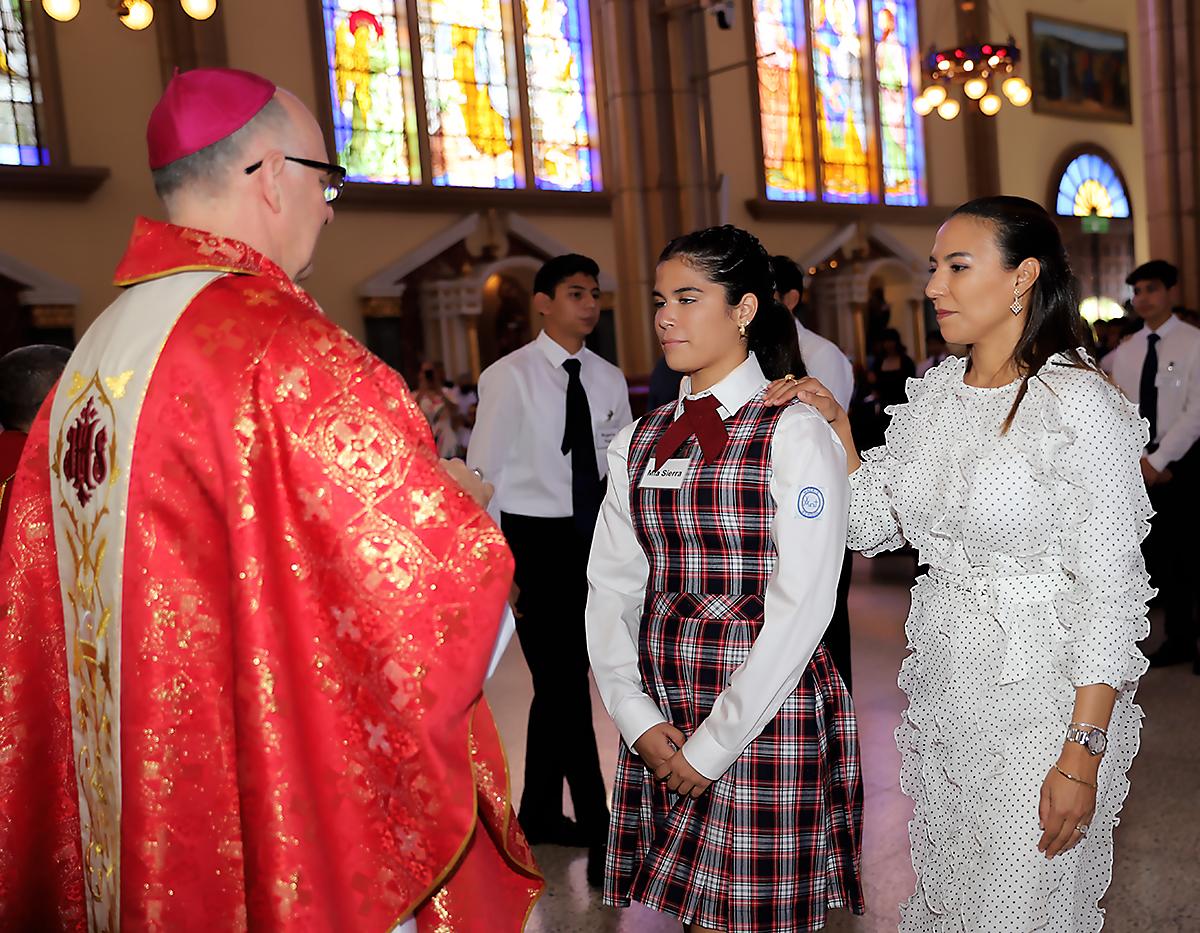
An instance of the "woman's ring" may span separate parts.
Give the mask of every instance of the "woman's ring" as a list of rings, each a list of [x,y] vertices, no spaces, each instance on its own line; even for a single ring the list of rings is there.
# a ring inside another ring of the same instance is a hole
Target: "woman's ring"
[[[472,473],[477,476],[481,480],[483,480],[483,475],[482,471],[476,468],[477,469],[472,469]]]
[[[792,382],[797,381],[794,374],[789,373],[783,376],[783,381],[788,382]]]
[[[1082,836],[1086,838],[1090,826],[1078,825],[1075,828]]]

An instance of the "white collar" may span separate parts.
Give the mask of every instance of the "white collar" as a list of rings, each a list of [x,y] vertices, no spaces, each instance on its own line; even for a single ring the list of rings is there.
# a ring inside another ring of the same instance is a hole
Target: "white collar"
[[[543,329],[538,334],[535,343],[554,368],[560,368],[565,360],[573,358],[581,359],[586,350],[586,346],[582,347],[578,353],[570,354]]]
[[[1142,328],[1142,332],[1147,339],[1150,334],[1154,334],[1161,338],[1165,338],[1179,326],[1183,323],[1178,318],[1173,312],[1169,318],[1160,325],[1156,330],[1152,330],[1148,325]]]
[[[691,376],[684,376],[680,386],[680,396],[676,408],[676,416],[682,411],[682,403],[685,398],[692,399],[699,398],[710,394],[716,397],[723,410],[722,418],[727,419],[734,414],[761,389],[768,384],[755,355],[752,351],[743,363],[707,391],[691,395]]]

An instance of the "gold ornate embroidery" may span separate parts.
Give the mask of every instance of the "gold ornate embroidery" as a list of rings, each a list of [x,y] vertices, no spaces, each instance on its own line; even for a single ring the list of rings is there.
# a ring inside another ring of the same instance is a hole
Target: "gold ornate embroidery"
[[[234,333],[237,324],[233,319],[225,319],[215,330],[205,325],[201,325],[195,329],[196,336],[205,342],[200,347],[201,352],[207,356],[213,356],[218,350],[228,347],[232,349],[240,349],[244,344],[246,340]]]
[[[309,383],[308,376],[302,368],[296,367],[282,372],[276,390],[277,399],[281,402],[286,401],[289,397],[293,397],[300,401],[306,401],[309,397]]]
[[[105,383],[113,398],[118,400],[124,397],[128,383],[133,374],[133,370],[127,370],[115,377],[105,377]]]
[[[413,518],[414,522],[418,527],[432,522],[443,525],[446,521],[446,515],[442,508],[444,497],[442,490],[434,490],[428,493],[422,490],[412,490],[410,497],[414,509]]]
[[[273,289],[252,289],[248,288],[244,290],[244,296],[249,307],[253,307],[261,305],[272,307],[278,305],[278,299],[273,293]]]
[[[114,483],[102,481],[117,468],[116,412],[97,372],[69,400],[57,434],[52,468],[58,507],[66,518],[65,533],[74,573],[65,590],[70,677],[79,690],[74,702],[74,729],[79,738],[76,764],[90,928],[117,929],[119,912],[120,801],[119,740],[113,724],[119,722],[119,685],[114,667],[120,656],[120,632],[110,625],[116,594],[107,590],[101,575],[108,542],[106,534]],[[71,433],[80,423],[88,427],[85,446]],[[98,483],[91,492],[84,491],[79,481],[81,473]]]

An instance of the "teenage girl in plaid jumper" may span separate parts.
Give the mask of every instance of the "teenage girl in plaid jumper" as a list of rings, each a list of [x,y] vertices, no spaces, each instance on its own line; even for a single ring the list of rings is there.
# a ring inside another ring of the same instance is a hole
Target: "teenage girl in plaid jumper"
[[[689,931],[804,931],[822,928],[828,908],[862,909],[860,866],[862,791],[856,726],[850,698],[820,641],[833,611],[846,530],[848,491],[844,451],[824,419],[806,404],[772,409],[762,403],[768,380],[801,371],[794,324],[775,300],[769,256],[752,235],[728,225],[679,237],[663,250],[656,274],[655,323],[669,366],[685,373],[680,401],[657,409],[620,433],[609,449],[610,478],[590,557],[587,626],[590,659],[604,702],[622,734],[604,888],[605,904],[626,907],[632,899],[679,918]]]

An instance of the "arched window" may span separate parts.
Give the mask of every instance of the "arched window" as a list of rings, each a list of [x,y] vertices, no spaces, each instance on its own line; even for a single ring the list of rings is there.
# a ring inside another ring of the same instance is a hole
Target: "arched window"
[[[754,6],[765,194],[771,200],[916,206],[927,203],[922,128],[912,109],[914,90],[912,63],[919,47],[914,0],[755,0]]]
[[[348,167],[350,180],[391,184],[597,192],[601,185],[589,11],[586,0],[524,0],[511,4],[491,0],[321,0],[337,159]]]
[[[1118,173],[1112,164],[1097,153],[1083,153],[1072,159],[1061,176],[1057,190],[1056,211],[1060,216],[1087,216],[1094,213],[1102,217],[1115,218],[1130,218],[1130,207],[1125,188]]]
[[[48,150],[39,132],[39,105],[41,101],[41,91],[38,85],[35,59],[31,51],[30,35],[25,19],[29,9],[16,0],[0,0],[0,165],[29,166],[47,165],[50,161]]]

